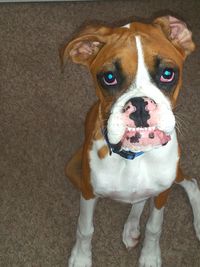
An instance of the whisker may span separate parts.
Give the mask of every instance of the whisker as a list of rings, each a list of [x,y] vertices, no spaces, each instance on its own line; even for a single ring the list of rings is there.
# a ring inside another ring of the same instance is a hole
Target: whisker
[[[182,117],[184,117],[183,114],[175,114],[176,122],[176,128],[179,135],[180,133],[180,136],[184,137],[186,133],[186,128],[187,130],[189,126],[189,122]]]
[[[182,123],[184,127],[189,127],[189,117],[187,120],[187,115],[186,117],[184,113],[184,115],[182,114],[175,114],[175,118],[181,123]]]

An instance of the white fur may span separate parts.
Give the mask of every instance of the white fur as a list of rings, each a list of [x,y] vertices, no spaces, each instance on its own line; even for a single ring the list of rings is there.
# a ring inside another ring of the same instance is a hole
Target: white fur
[[[71,253],[71,254],[68,267],[91,267],[92,265],[91,241],[93,232],[94,232],[93,222],[93,218],[94,210],[96,203],[97,199],[87,200],[86,200],[82,197],[81,196],[80,205],[80,212],[76,236],[76,242]]]
[[[127,220],[124,226],[124,228],[122,236],[123,243],[124,243],[127,249],[133,248],[134,247],[138,244],[140,235],[140,226],[139,224],[141,215],[146,201],[141,201],[137,203],[133,205],[132,204],[132,208]]]
[[[159,243],[159,241],[162,229],[163,218],[164,208],[163,208],[159,210],[154,207],[152,211],[151,215],[147,223],[146,228],[145,234],[145,238],[139,261],[139,263],[140,267],[161,267],[161,253]]]
[[[125,24],[127,25],[122,26],[122,28],[128,28],[129,29],[130,28],[130,24]]]
[[[136,37],[135,41],[136,39],[137,56],[138,60],[137,71],[135,83],[137,89],[138,88],[148,86],[150,82],[150,78],[149,73],[146,67],[146,65],[144,61],[144,57],[143,50],[140,38],[141,37],[137,36]]]
[[[102,146],[106,144],[104,140],[95,141],[90,152],[91,182],[94,189],[94,193],[99,196],[109,197],[116,200],[129,203],[135,203],[156,195],[170,187],[174,180],[176,175],[176,167],[178,159],[178,147],[175,130],[171,136],[172,140],[167,145],[151,151],[147,152],[133,160],[127,160],[116,154],[108,155],[103,159],[99,159],[97,152]]]

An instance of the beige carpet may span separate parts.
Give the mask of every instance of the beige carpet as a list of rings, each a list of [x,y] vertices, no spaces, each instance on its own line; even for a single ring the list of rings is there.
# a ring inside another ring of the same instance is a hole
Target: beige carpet
[[[186,173],[200,180],[200,137],[199,133],[200,121],[199,103],[200,95],[200,22],[199,18],[200,8],[200,1],[182,1],[137,0],[133,1],[109,1],[65,3],[5,4],[0,4],[0,145],[0,267],[16,266],[35,267],[62,267],[67,266],[67,259],[74,242],[79,203],[79,194],[71,185],[65,177],[64,172],[65,163],[83,140],[83,124],[86,113],[95,98],[92,82],[86,69],[68,62],[63,75],[60,71],[58,50],[85,21],[96,20],[111,24],[121,21],[126,22],[128,18],[148,18],[155,14],[167,14],[166,10],[179,15],[186,20],[192,29],[197,46],[196,52],[187,60],[184,71],[183,89],[179,101],[178,113],[184,121],[181,128],[182,133],[179,137],[183,151],[182,166]],[[200,267],[200,244],[197,240],[192,225],[192,213],[186,196],[180,187],[175,187],[170,197],[165,214],[165,220],[161,242],[163,263],[163,267]],[[126,267],[137,266],[141,245],[129,252],[124,247],[121,240],[123,225],[130,209],[130,205],[126,205],[107,200],[100,200],[95,215],[95,232],[93,242],[93,267]],[[148,213],[147,207],[142,218],[142,240],[144,236],[144,228]]]

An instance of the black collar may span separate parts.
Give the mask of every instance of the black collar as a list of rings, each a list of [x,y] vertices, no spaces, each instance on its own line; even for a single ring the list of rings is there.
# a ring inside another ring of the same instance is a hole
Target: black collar
[[[114,153],[115,153],[126,159],[132,160],[141,155],[145,153],[141,151],[142,152],[133,152],[129,150],[128,151],[123,149],[120,149],[118,145],[114,145],[110,144],[109,140],[108,139],[107,133],[107,129],[103,130],[102,129],[102,133],[105,139],[109,149],[110,153],[111,156],[113,152]]]

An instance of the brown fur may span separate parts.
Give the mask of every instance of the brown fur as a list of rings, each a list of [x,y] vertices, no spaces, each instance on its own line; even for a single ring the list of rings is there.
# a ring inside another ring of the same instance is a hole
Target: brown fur
[[[155,196],[154,203],[156,208],[159,209],[161,209],[164,205],[165,207],[166,201],[167,203],[168,196],[171,190],[171,188],[170,188],[165,191],[161,193],[156,197]]]
[[[105,145],[98,151],[98,155],[100,159],[102,159],[106,157],[109,152],[108,146],[106,145]]]

